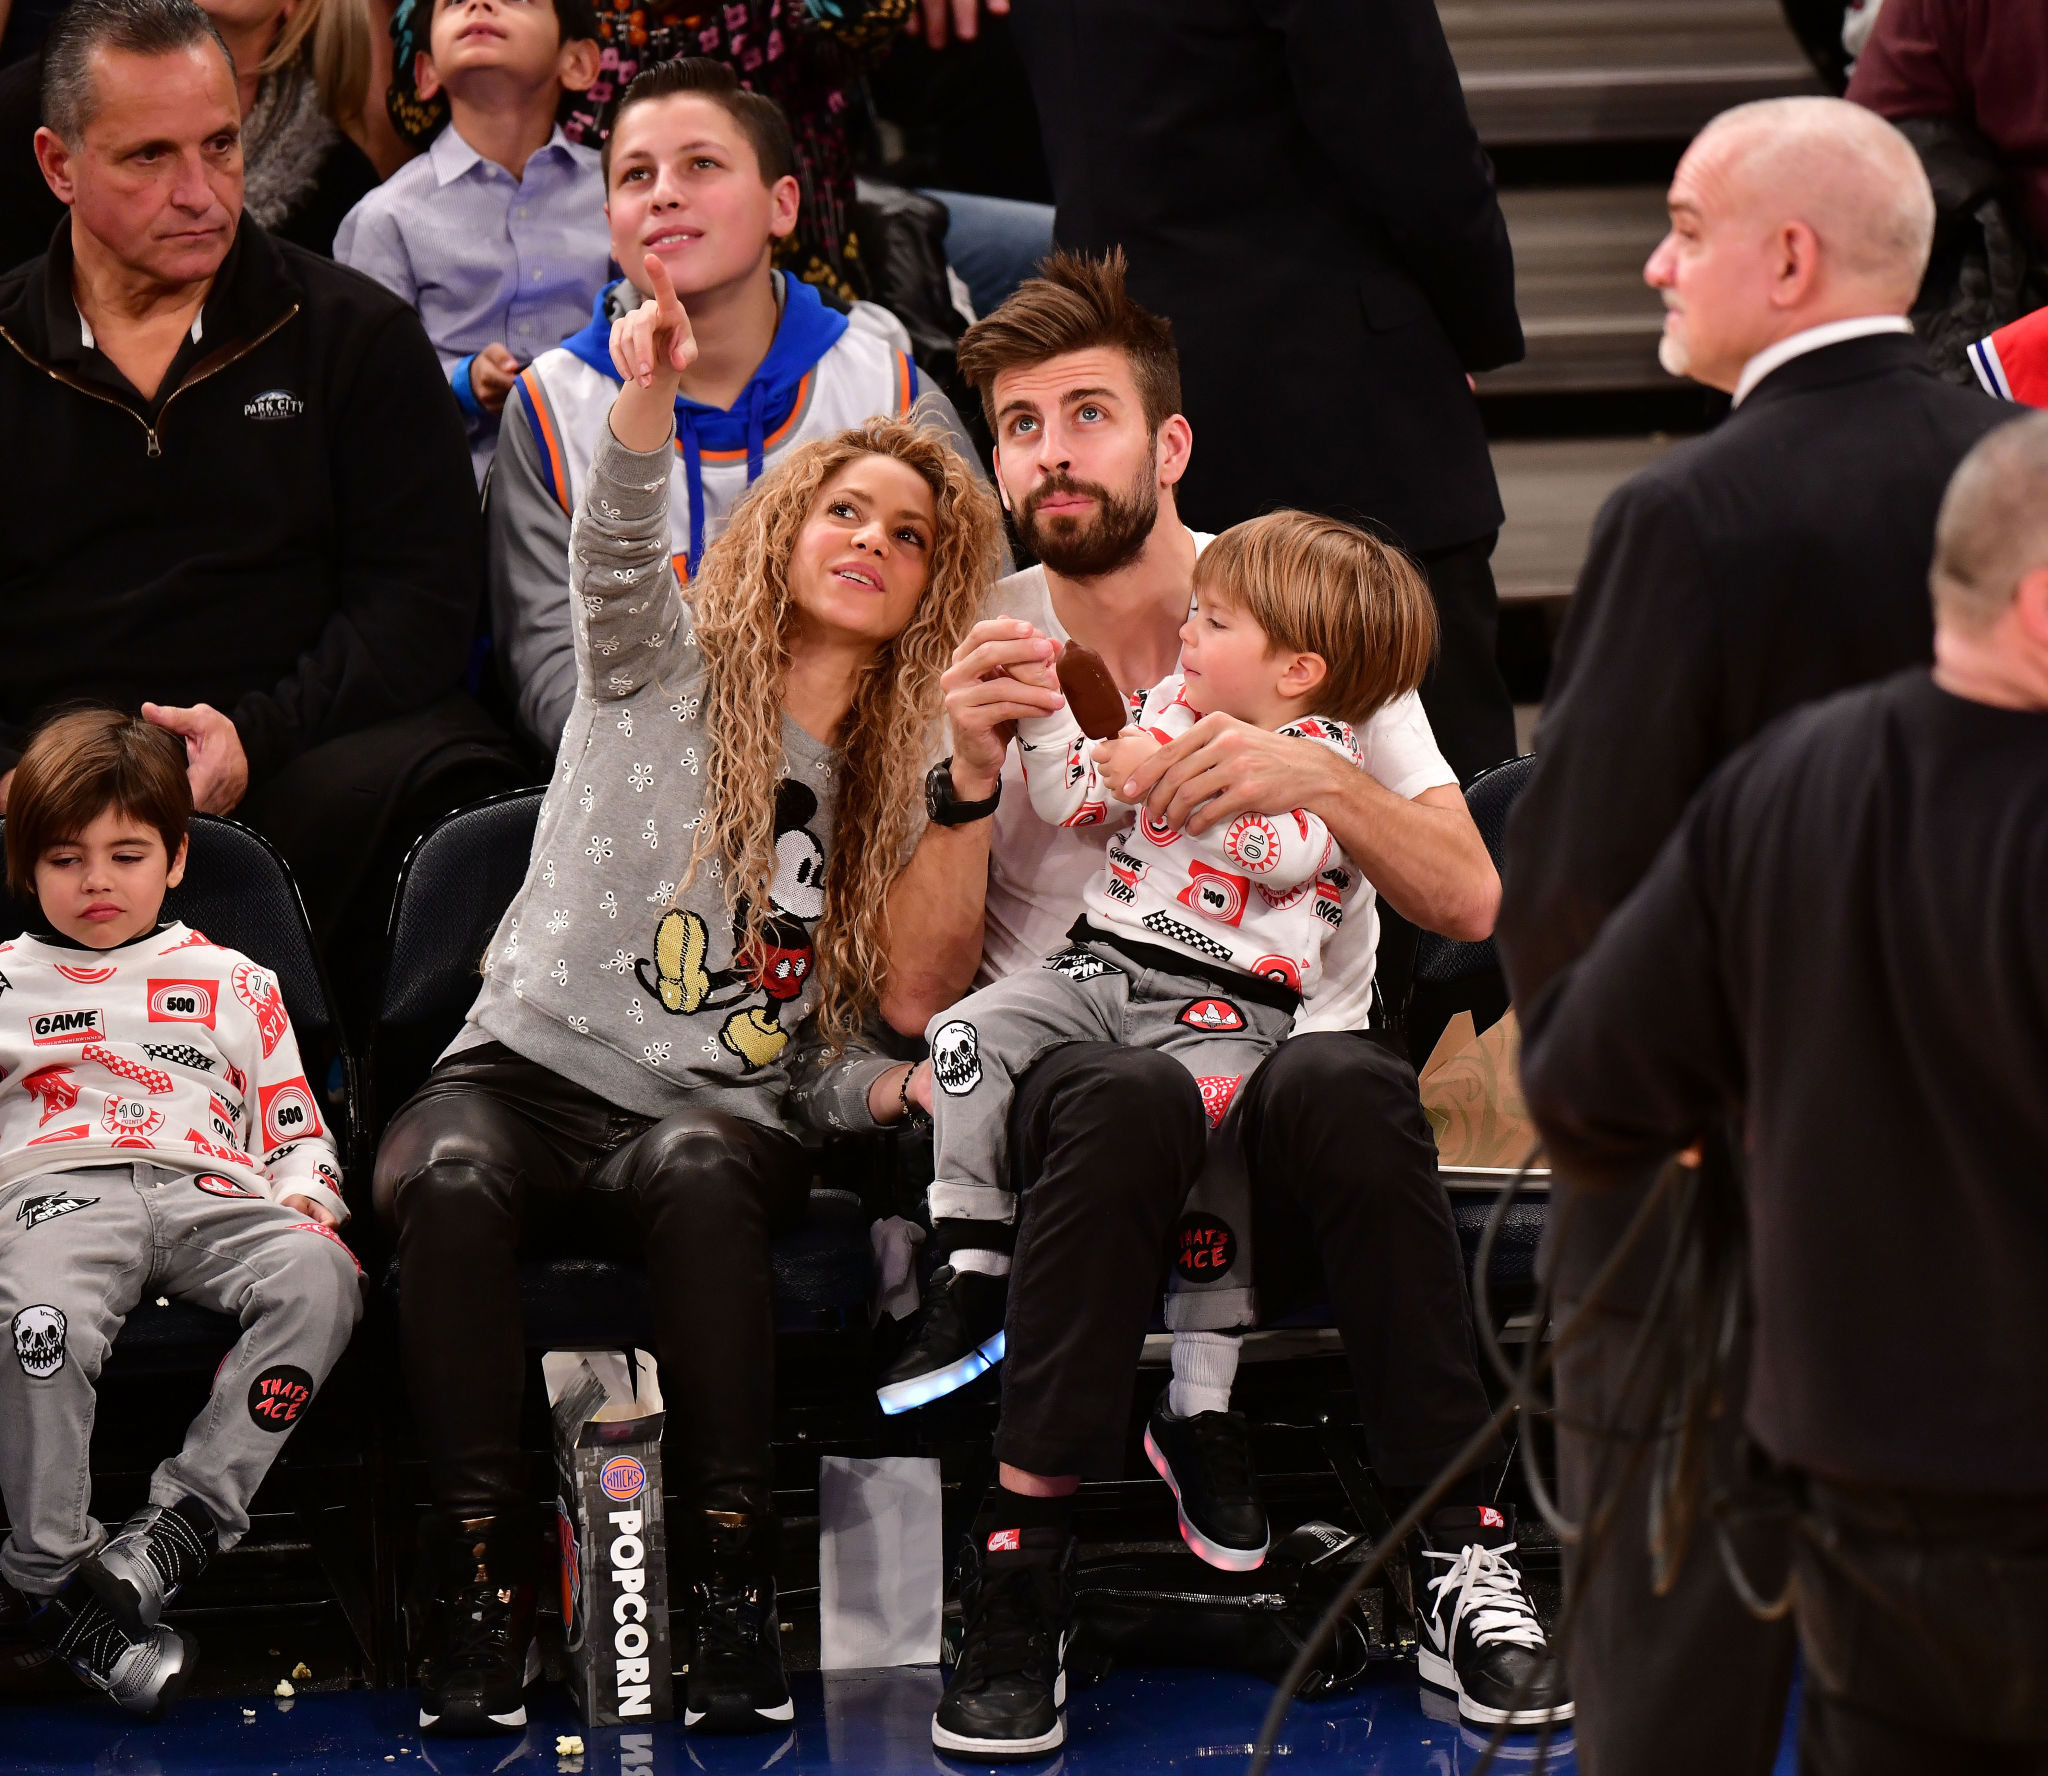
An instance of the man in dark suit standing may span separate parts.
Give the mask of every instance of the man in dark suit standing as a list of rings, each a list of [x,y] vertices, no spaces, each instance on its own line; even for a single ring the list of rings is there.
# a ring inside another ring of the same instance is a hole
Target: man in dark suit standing
[[[1582,952],[1644,874],[1696,789],[1722,759],[1786,709],[1932,658],[1932,620],[1926,586],[1936,515],[1949,475],[1974,443],[2013,410],[1937,380],[1904,320],[1929,256],[1935,206],[1916,156],[1895,129],[1844,101],[1812,98],[1747,105],[1714,120],[1688,150],[1670,189],[1671,228],[1644,273],[1665,299],[1664,367],[1734,395],[1735,410],[1716,432],[1672,452],[1619,488],[1600,515],[1560,646],[1537,743],[1538,769],[1512,820],[1499,939],[1515,1001],[1525,1004]],[[1793,1647],[1787,1625],[1758,1623],[1737,1601],[1703,1523],[1668,1595],[1651,1594],[1645,1468],[1627,1488],[1595,1561],[1579,1549],[1574,1624],[1563,1647],[1578,1706],[1577,1755],[1587,1776],[1768,1771],[1778,1742]],[[1623,1379],[1668,1231],[1652,1226],[1557,1362],[1560,1485],[1566,1514],[1579,1519],[1625,1468],[1626,1435],[1657,1419],[1660,1403]],[[1562,1319],[1583,1297],[1641,1200],[1641,1188],[1593,1197],[1559,1182],[1546,1259]],[[1728,1479],[1745,1387],[1746,1333],[1725,1368],[1715,1459]]]
[[[1439,665],[1421,694],[1437,743],[1461,780],[1515,752],[1512,704],[1494,659],[1497,606],[1489,559],[1503,513],[1468,375],[1522,356],[1508,235],[1432,0],[1013,0],[1012,30],[1031,75],[1054,185],[1060,245],[1095,255],[1121,245],[1134,298],[1172,321],[1183,367],[1185,411],[1201,444],[1181,490],[1183,516],[1201,529],[1219,529],[1283,504],[1376,523],[1422,562],[1436,598],[1443,632]]]

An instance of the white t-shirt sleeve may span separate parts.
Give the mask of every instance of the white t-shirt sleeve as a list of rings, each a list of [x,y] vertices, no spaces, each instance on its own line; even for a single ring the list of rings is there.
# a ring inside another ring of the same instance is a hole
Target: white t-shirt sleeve
[[[1411,800],[1430,788],[1458,783],[1457,775],[1448,765],[1436,743],[1418,694],[1410,691],[1378,712],[1357,732],[1366,771],[1390,791],[1405,800]]]
[[[1344,923],[1324,945],[1322,977],[1298,1010],[1293,1032],[1366,1029],[1369,1020],[1380,924],[1375,893],[1366,888],[1347,910]],[[1408,801],[1441,784],[1456,787],[1457,778],[1440,753],[1418,695],[1411,691],[1379,712],[1356,732],[1366,771],[1391,792]]]

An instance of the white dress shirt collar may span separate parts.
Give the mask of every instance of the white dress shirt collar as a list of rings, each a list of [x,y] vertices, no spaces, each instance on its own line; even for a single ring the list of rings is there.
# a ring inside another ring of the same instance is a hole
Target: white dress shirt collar
[[[1911,334],[1912,326],[1906,317],[1894,315],[1870,315],[1823,324],[1801,331],[1780,340],[1752,357],[1744,366],[1733,395],[1733,405],[1738,407],[1769,374],[1796,358],[1819,349],[1863,337],[1894,333]]]

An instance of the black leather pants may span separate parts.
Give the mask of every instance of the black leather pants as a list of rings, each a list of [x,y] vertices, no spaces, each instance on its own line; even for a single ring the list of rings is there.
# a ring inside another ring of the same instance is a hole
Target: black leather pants
[[[650,1274],[664,1402],[688,1449],[681,1489],[705,1509],[764,1511],[769,1503],[774,1340],[770,1239],[803,1219],[809,1171],[795,1139],[720,1112],[685,1110],[658,1122],[624,1111],[495,1043],[445,1061],[392,1122],[380,1146],[373,1189],[378,1211],[397,1225],[405,1362],[436,1505],[477,1515],[526,1504],[517,1436],[526,1364],[517,1274],[519,1256],[576,1254],[644,1262]]]

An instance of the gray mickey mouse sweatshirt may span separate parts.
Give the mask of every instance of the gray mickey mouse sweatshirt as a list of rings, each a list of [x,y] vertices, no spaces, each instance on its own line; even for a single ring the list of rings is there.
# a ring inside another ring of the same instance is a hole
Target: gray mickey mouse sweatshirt
[[[792,1040],[815,997],[810,930],[821,913],[840,755],[784,717],[785,776],[777,799],[778,857],[767,955],[757,967],[737,968],[719,861],[707,861],[685,895],[675,897],[703,811],[709,740],[701,715],[706,668],[672,564],[668,524],[671,445],[645,455],[624,449],[606,426],[570,536],[570,563],[578,691],[541,812],[526,880],[500,923],[484,962],[484,985],[450,1054],[492,1039],[626,1109],[657,1118],[690,1104],[720,1109],[764,1126],[781,1126]]]

